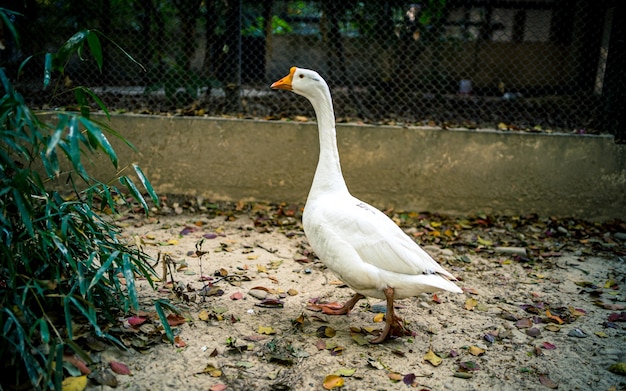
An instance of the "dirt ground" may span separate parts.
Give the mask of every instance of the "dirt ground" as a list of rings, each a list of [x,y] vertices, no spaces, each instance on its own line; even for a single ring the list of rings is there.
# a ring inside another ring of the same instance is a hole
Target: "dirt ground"
[[[129,350],[110,347],[98,354],[103,369],[113,362],[128,365],[131,375],[116,375],[119,390],[317,390],[330,389],[353,390],[532,390],[557,388],[563,390],[626,390],[626,377],[617,373],[614,364],[626,361],[625,304],[626,292],[626,243],[623,226],[602,233],[603,227],[566,222],[553,229],[551,220],[533,220],[532,224],[499,225],[483,216],[469,219],[410,214],[394,216],[401,226],[447,269],[460,278],[464,294],[441,293],[397,301],[398,313],[415,334],[372,346],[367,341],[381,329],[384,304],[375,299],[362,300],[348,316],[331,316],[315,310],[314,302],[344,302],[353,294],[312,254],[301,228],[298,207],[252,205],[237,212],[218,214],[204,208],[190,210],[174,206],[171,213],[149,217],[125,216],[118,220],[125,238],[161,261],[155,268],[159,276],[152,291],[146,280],[137,282],[144,312],[125,320],[120,337]],[[182,316],[170,315],[177,346],[161,342],[163,333],[151,301],[166,298],[180,309]],[[169,261],[173,274],[163,280],[163,260]],[[90,382],[89,389],[114,389]]]

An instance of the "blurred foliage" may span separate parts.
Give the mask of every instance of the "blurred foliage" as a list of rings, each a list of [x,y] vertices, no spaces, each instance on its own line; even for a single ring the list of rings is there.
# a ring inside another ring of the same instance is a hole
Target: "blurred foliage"
[[[33,112],[25,102],[24,96],[16,91],[4,68],[0,68],[0,80],[3,92],[0,102],[0,263],[0,353],[3,358],[0,388],[16,386],[37,389],[61,389],[64,353],[77,354],[90,363],[88,356],[76,342],[87,329],[93,336],[120,344],[116,338],[107,333],[106,325],[111,324],[123,313],[139,309],[135,279],[141,277],[151,282],[154,272],[148,262],[150,258],[140,250],[130,247],[121,239],[119,230],[108,215],[116,212],[120,205],[130,204],[133,199],[148,213],[148,205],[135,181],[128,176],[117,177],[120,188],[110,183],[104,183],[90,174],[83,160],[98,153],[103,155],[119,170],[117,155],[108,138],[113,137],[130,144],[105,122],[90,116],[89,103],[96,103],[108,117],[108,112],[102,101],[87,87],[75,87],[68,91],[60,88],[66,66],[73,57],[94,60],[100,70],[103,66],[102,33],[95,30],[82,30],[72,36],[56,52],[45,55],[44,88],[52,88],[53,94],[73,92],[78,112],[59,111],[54,115]],[[139,167],[132,167],[143,189],[158,206],[158,199],[150,183]],[[54,191],[52,183],[66,177],[68,188],[73,194],[69,196]],[[2,20],[12,33],[11,13],[1,8]],[[31,56],[20,65],[20,70],[25,68]]]

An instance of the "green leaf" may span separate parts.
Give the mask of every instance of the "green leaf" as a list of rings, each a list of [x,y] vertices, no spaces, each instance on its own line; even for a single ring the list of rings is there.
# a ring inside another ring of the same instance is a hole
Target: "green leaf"
[[[18,189],[14,188],[12,192],[14,200],[20,214],[23,223],[27,231],[31,237],[34,237],[34,231],[31,219],[30,208],[28,203],[24,199],[23,195]]]
[[[70,160],[74,168],[83,179],[87,181],[88,175],[83,166],[81,162],[81,151],[79,145],[79,141],[81,137],[78,127],[78,118],[75,116],[71,116],[69,120],[68,128],[69,128],[68,136],[67,137],[69,141],[69,145],[66,145],[67,149],[64,148],[64,151]]]
[[[100,108],[105,114],[106,115],[108,120],[110,121],[110,116],[109,112],[107,108],[100,98],[92,91],[89,88],[85,87],[81,87],[85,93],[86,93],[91,96],[92,99],[97,103]]]
[[[44,71],[43,86],[44,90],[47,89],[51,81],[52,74],[53,68],[53,54],[51,53],[46,53],[45,56],[44,67]]]
[[[158,197],[152,186],[150,182],[141,169],[138,165],[134,164],[132,165],[136,173],[142,184],[157,207],[158,205],[159,207],[159,202]]]
[[[88,44],[92,55],[95,59],[97,64],[100,71],[102,71],[103,61],[103,57],[101,44],[99,39],[95,30],[89,30],[87,37]]]
[[[87,118],[81,116],[80,121],[84,126],[87,130],[88,134],[92,137],[107,155],[111,161],[115,168],[118,168],[118,159],[116,154],[113,148],[108,140],[99,127]]]
[[[134,183],[128,176],[123,176],[118,179],[122,185],[125,185],[130,192],[132,197],[142,205],[146,214],[150,211],[145,200],[139,191]]]
[[[19,51],[20,46],[19,36],[11,20],[10,15],[18,15],[22,16],[22,14],[2,8],[0,8],[0,18],[2,23],[9,31],[15,40],[16,46]]]
[[[154,303],[155,309],[160,319],[162,325],[170,343],[174,343],[174,336],[170,326],[169,325],[167,318],[163,309],[163,306],[165,306],[165,302],[162,300],[155,300]]]
[[[111,265],[115,259],[119,256],[119,249],[110,254],[107,260],[98,270],[95,274],[90,283],[88,289],[92,289],[95,285],[96,286],[105,274],[106,273],[111,271]]]
[[[135,311],[138,311],[139,306],[135,284],[134,275],[134,269],[130,260],[129,253],[125,253],[122,255],[123,263],[122,267],[123,269],[123,273],[126,280],[126,284],[128,295],[130,299],[132,307]]]
[[[58,71],[63,72],[65,66],[68,62],[70,58],[73,54],[78,53],[87,38],[89,34],[89,30],[81,30],[68,39],[55,54],[52,65],[54,69]]]
[[[101,36],[105,38],[114,45],[131,61],[136,64],[145,72],[147,72],[146,68],[140,63],[136,60],[128,53],[118,44],[100,31],[97,32],[101,34]]]

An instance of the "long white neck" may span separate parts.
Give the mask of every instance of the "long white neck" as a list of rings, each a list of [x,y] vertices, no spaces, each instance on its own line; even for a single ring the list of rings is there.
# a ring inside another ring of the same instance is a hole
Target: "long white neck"
[[[315,111],[317,119],[319,132],[320,150],[319,159],[312,186],[309,193],[309,199],[314,198],[322,193],[337,192],[349,193],[342,174],[337,144],[334,113],[333,109],[332,100],[328,89],[316,90],[316,96],[309,97]]]

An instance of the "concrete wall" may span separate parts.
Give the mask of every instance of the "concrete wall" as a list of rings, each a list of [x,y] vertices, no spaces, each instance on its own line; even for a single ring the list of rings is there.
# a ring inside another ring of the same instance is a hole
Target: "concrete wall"
[[[544,215],[602,220],[626,217],[626,146],[614,144],[611,136],[585,136],[437,129],[338,125],[338,142],[345,179],[354,195],[378,207],[393,207],[405,210],[466,214],[480,212],[504,214],[522,214],[534,212]],[[112,117],[112,126],[139,148],[139,155],[115,141],[121,165],[138,162],[160,194],[201,195],[212,200],[250,200],[304,203],[314,172],[318,155],[317,125],[313,123],[297,123],[242,120],[122,115]],[[104,180],[116,173],[97,160],[94,168]]]

